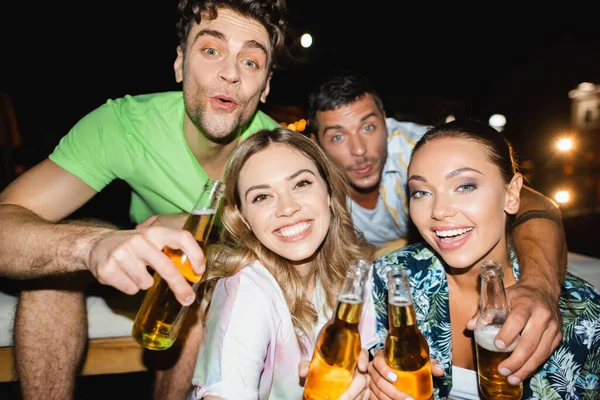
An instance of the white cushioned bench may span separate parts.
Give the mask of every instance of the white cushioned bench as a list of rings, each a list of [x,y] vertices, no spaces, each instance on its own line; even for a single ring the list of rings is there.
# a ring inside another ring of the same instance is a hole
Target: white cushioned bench
[[[112,290],[109,297],[91,296],[87,298],[89,344],[87,357],[85,361],[82,374],[86,375],[107,374],[142,371],[147,369],[142,360],[142,349],[131,337],[132,323],[144,293],[140,292],[134,297]],[[17,298],[0,289],[0,382],[12,381],[16,379],[13,366],[12,345],[12,328]],[[600,290],[600,259],[570,252],[568,256],[568,270],[572,273],[581,277]]]
[[[89,342],[87,356],[83,366],[82,375],[110,374],[143,371],[147,369],[142,360],[143,350],[131,336],[132,324],[144,293],[141,292],[134,296],[129,296],[111,289],[109,297],[91,296],[87,297],[88,327]],[[16,377],[14,370],[12,343],[12,329],[17,298],[13,294],[8,294],[0,287],[0,382],[15,381]]]

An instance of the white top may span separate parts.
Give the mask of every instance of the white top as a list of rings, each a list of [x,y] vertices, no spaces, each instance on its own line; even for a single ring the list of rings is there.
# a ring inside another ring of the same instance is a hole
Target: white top
[[[301,398],[303,389],[299,382],[298,367],[301,360],[310,360],[314,349],[314,343],[321,328],[332,317],[332,311],[328,308],[324,311],[325,295],[319,279],[312,300],[318,314],[318,321],[313,330],[313,336],[304,341],[309,355],[303,357],[297,340],[289,309],[279,285],[265,267],[259,261],[254,261],[232,277],[219,280],[214,291],[205,329],[205,336],[202,342],[193,377],[194,390],[187,399],[199,399],[209,395],[235,400],[256,399],[284,400]],[[378,343],[375,321],[375,313],[370,284],[368,282],[360,327],[362,347],[368,349]]]
[[[455,400],[476,400],[480,399],[478,390],[477,373],[472,370],[454,366],[452,366],[452,388],[448,398]]]
[[[366,209],[360,206],[348,196],[347,204],[354,226],[363,232],[366,241],[379,248],[393,241],[407,236],[408,204],[406,195],[407,169],[411,156],[412,151],[416,143],[430,127],[408,122],[401,122],[391,118],[386,118],[386,125],[388,133],[387,144],[387,158],[382,173],[379,197],[375,210]]]

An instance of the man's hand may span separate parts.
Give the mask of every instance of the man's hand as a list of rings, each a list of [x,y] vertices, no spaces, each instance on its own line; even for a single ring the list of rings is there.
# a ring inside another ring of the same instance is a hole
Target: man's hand
[[[529,376],[541,365],[547,360],[562,340],[562,320],[558,308],[558,299],[553,295],[548,293],[539,287],[531,286],[525,283],[519,283],[507,288],[507,295],[511,310],[504,325],[496,337],[495,345],[499,348],[505,348],[509,345],[521,334],[519,343],[509,358],[499,365],[499,372],[508,377],[508,382],[514,385],[518,385]],[[467,328],[473,330],[475,326],[476,319],[475,317],[467,323]]]
[[[136,229],[144,228],[154,226],[161,226],[170,228],[175,229],[182,229],[189,214],[187,213],[177,213],[179,214],[154,215],[150,217],[144,221],[136,225]]]
[[[369,376],[367,372],[369,361],[368,353],[365,349],[361,349],[357,367],[354,373],[353,379],[351,384],[347,391],[342,394],[337,400],[368,400],[370,395],[369,386]],[[301,382],[304,382],[309,370],[310,361],[302,360],[298,367],[298,372]]]
[[[149,264],[168,284],[181,304],[188,305],[194,301],[195,293],[174,264],[161,250],[166,246],[182,250],[188,258],[195,272],[200,275],[204,272],[205,256],[191,233],[180,229],[174,229],[163,227],[151,227],[125,231],[108,230],[104,232],[94,239],[86,266],[100,283],[112,286],[127,294],[136,294],[140,289],[145,290],[151,287],[153,283],[153,278],[146,268]]]
[[[374,359],[369,365],[368,370],[371,381],[370,385],[371,395],[371,400],[375,399],[386,400],[399,400],[412,399],[409,395],[401,391],[392,384],[397,381],[397,375],[387,364],[382,350],[377,350],[374,355]],[[431,365],[432,375],[440,377],[444,375],[444,371],[443,369],[436,360],[430,359]]]

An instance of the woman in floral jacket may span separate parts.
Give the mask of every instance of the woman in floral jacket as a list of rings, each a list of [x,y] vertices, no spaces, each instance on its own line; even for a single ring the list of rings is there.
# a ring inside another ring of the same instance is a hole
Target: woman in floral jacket
[[[522,176],[518,172],[510,145],[501,134],[489,126],[471,121],[465,123],[454,121],[430,130],[416,145],[409,168],[410,215],[425,242],[406,247],[376,259],[374,267],[374,285],[380,338],[383,344],[388,329],[386,272],[393,267],[402,267],[408,270],[418,325],[429,343],[431,356],[444,370],[444,376],[434,378],[435,398],[478,399],[476,364],[472,331],[465,329],[466,324],[477,311],[479,302],[479,276],[482,262],[492,259],[503,264],[505,288],[519,281],[519,264],[512,246],[510,232],[511,217],[518,211]],[[600,399],[600,293],[584,280],[567,273],[558,302],[563,324],[562,335],[555,333],[558,346],[547,361],[523,382],[523,399]],[[384,393],[380,398],[406,398],[383,378],[390,371],[381,366],[382,352],[378,351],[370,368],[373,396]],[[510,377],[511,384],[522,383]]]

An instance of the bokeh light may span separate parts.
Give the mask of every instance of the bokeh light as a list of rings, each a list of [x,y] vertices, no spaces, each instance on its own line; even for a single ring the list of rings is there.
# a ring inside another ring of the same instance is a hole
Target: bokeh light
[[[573,141],[569,138],[562,138],[557,142],[557,146],[559,150],[563,151],[567,151],[571,149],[573,146]]]
[[[304,33],[301,37],[300,40],[301,47],[308,48],[312,45],[313,40],[312,36],[308,33]]]
[[[559,203],[567,203],[569,200],[569,192],[565,190],[560,191],[556,192],[555,196],[554,196],[556,201]]]

